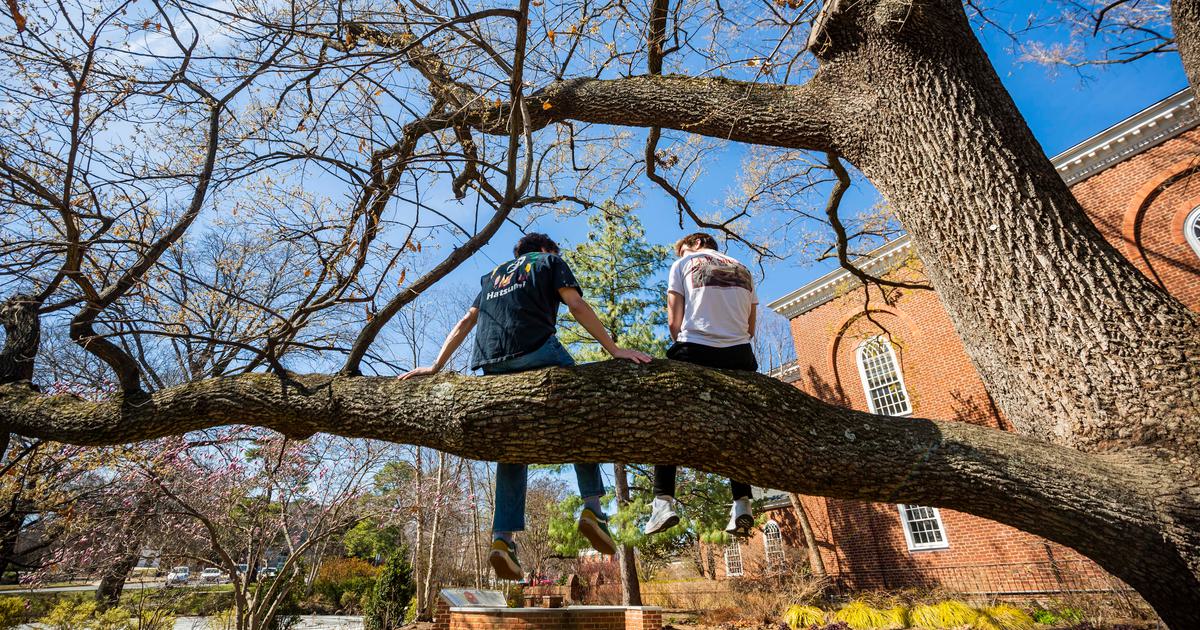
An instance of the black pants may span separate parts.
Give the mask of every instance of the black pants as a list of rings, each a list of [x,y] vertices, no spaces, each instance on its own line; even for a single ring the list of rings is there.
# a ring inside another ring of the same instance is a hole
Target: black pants
[[[758,365],[750,344],[721,348],[686,342],[673,344],[667,352],[668,359],[692,363],[711,368],[753,371],[757,371]],[[655,465],[653,491],[656,496],[663,495],[674,496],[676,489],[676,465]],[[751,497],[751,485],[730,479],[730,484],[734,500]]]

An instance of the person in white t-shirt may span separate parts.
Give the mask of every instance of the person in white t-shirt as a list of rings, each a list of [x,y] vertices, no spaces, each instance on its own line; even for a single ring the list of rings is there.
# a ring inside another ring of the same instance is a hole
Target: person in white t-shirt
[[[674,343],[666,354],[668,358],[714,368],[756,371],[758,366],[750,341],[754,334],[756,311],[758,300],[752,276],[747,268],[735,259],[718,251],[715,239],[707,233],[693,233],[676,242],[675,249],[679,257],[670,270],[667,298],[670,334]],[[645,528],[647,535],[664,531],[680,522],[675,510],[675,487],[676,467],[672,465],[655,465],[653,513]],[[749,537],[753,524],[751,505],[751,486],[731,479],[734,502],[726,531],[741,537]]]

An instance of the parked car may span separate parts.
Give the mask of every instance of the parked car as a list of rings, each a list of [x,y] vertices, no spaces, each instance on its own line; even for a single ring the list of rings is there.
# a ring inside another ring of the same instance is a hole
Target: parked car
[[[186,566],[173,567],[167,575],[166,582],[166,586],[181,585],[188,585],[190,578],[190,568]]]
[[[279,572],[277,568],[268,566],[269,567],[264,567],[259,570],[258,575],[259,580],[272,579],[277,578]]]
[[[206,583],[220,584],[226,581],[226,575],[219,569],[214,567],[204,568],[199,577],[201,582]]]

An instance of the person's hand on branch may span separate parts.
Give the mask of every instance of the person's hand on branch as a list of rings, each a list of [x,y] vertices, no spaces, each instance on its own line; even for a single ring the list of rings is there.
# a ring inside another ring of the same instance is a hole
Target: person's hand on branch
[[[407,380],[412,378],[432,375],[442,370],[454,353],[466,338],[476,324],[478,317],[478,308],[472,306],[460,321],[456,324],[447,337],[433,366],[415,368],[398,377],[398,380]]]

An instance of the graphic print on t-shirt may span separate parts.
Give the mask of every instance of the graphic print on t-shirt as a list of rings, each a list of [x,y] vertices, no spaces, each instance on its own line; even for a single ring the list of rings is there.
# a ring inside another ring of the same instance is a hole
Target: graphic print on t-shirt
[[[527,262],[528,255],[517,258],[506,265],[497,266],[491,274],[491,278],[494,291],[487,294],[486,299],[494,299],[514,290],[524,287],[528,280],[533,264],[532,262]],[[501,267],[505,267],[504,271],[499,274]]]
[[[724,257],[705,255],[697,255],[690,259],[687,273],[689,277],[689,283],[692,288],[709,287],[734,287],[752,290],[752,279],[748,270],[738,262]]]
[[[515,358],[536,350],[555,334],[558,308],[561,303],[559,289],[568,288],[579,290],[578,283],[566,262],[558,255],[541,252],[531,252],[499,265],[480,278],[480,291],[473,305],[479,311],[472,365],[473,369],[488,364]]]

